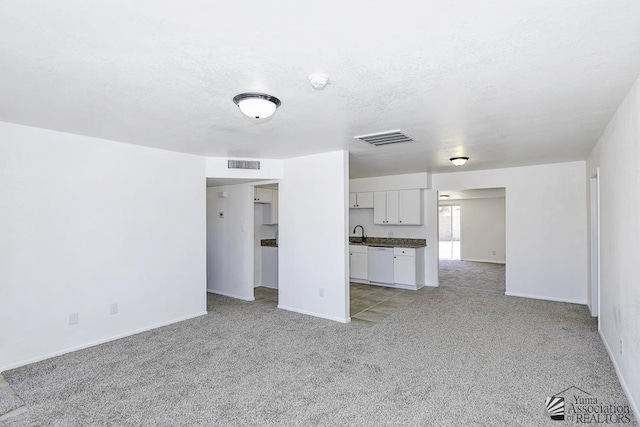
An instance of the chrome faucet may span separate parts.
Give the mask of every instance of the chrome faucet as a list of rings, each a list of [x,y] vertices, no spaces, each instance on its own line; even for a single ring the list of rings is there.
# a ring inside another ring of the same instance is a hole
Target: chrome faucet
[[[362,232],[361,240],[363,243],[366,242],[367,237],[365,234],[364,227],[361,225],[357,225],[354,227],[353,234],[357,233],[356,232],[356,230],[359,226],[361,228]]]

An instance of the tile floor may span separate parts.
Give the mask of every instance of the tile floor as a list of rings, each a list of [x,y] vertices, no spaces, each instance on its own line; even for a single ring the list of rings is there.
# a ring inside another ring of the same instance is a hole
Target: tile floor
[[[414,291],[356,283],[351,283],[350,294],[350,307],[351,325],[366,326],[370,326],[383,319],[406,306],[412,302],[417,292],[423,292],[424,288],[418,291]],[[277,308],[278,298],[277,289],[262,287],[254,288],[255,303]],[[221,297],[208,293],[207,308],[210,312],[215,304],[215,299]]]
[[[417,292],[423,292],[424,288],[417,291],[406,290],[394,288],[363,284],[351,283],[350,294],[351,324],[356,325],[369,326],[402,309],[413,301]]]

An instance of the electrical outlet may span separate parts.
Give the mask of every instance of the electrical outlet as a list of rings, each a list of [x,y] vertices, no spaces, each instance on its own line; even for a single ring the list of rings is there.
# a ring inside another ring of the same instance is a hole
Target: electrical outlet
[[[319,295],[320,297],[324,297],[325,293],[324,292],[324,288],[319,288]]]
[[[74,325],[78,324],[78,313],[76,312],[74,313],[70,313],[69,316],[69,325]]]
[[[114,304],[110,304],[110,314],[113,315],[118,313],[118,304],[116,303],[112,303]]]
[[[619,344],[620,351],[620,355],[623,355],[623,343],[622,339],[620,339]]]

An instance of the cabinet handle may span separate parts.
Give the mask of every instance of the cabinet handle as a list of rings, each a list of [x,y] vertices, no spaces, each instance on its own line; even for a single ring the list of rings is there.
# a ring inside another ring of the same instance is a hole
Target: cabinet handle
[[[399,221],[399,223],[402,223],[402,221]]]

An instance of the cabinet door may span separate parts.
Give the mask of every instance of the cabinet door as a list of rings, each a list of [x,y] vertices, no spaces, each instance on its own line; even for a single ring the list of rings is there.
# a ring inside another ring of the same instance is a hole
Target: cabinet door
[[[272,189],[266,188],[255,188],[254,199],[255,203],[271,203],[272,201]]]
[[[269,223],[276,225],[278,224],[279,212],[279,190],[277,189],[273,189],[272,192],[272,202],[270,212],[271,210],[271,222]]]
[[[261,247],[262,259],[262,267],[261,282],[262,286],[273,288],[278,288],[278,248],[270,247]]]
[[[379,192],[374,192],[374,203],[373,207],[374,211],[373,213],[374,219],[374,224],[386,224],[387,219],[386,216],[386,192],[382,191],[377,191]]]
[[[413,189],[411,190],[399,190],[399,206],[398,210],[399,218],[399,223],[405,225],[422,225],[422,203],[421,190],[417,189]]]
[[[278,190],[273,188],[271,198],[272,202],[268,204],[264,204],[261,206],[262,212],[262,224],[269,225],[278,225],[278,211],[279,207],[278,198]],[[254,203],[258,203],[257,201]]]
[[[373,208],[374,206],[374,201],[373,192],[364,192],[360,193],[357,193],[357,207],[360,208]]]
[[[386,216],[387,224],[399,224],[399,191],[396,190],[392,191],[386,191]]]
[[[357,208],[357,193],[349,193],[349,208]]]
[[[367,253],[362,253],[350,252],[350,277],[356,279],[360,279],[367,280],[368,276],[368,257]]]
[[[394,258],[394,283],[398,284],[402,284],[416,286],[416,270],[415,257],[409,256],[396,255]]]

